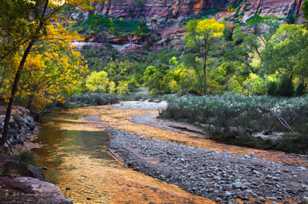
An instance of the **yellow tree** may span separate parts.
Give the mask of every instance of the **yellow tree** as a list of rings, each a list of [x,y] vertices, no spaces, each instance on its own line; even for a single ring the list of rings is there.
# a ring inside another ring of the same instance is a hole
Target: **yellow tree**
[[[204,19],[200,20],[190,20],[186,25],[186,30],[185,43],[187,47],[194,48],[198,50],[198,54],[200,58],[202,61],[202,68],[203,74],[202,79],[203,83],[202,90],[203,94],[207,94],[208,92],[208,60],[210,49],[215,39],[222,37],[224,32],[225,27],[223,23],[221,23],[214,19]]]
[[[18,31],[19,27],[22,27],[25,34],[21,35],[21,39],[17,40],[18,44],[6,53],[16,52],[23,49],[20,61],[17,67],[12,85],[7,107],[3,128],[2,132],[2,136],[0,140],[0,145],[4,145],[8,140],[9,121],[11,116],[12,108],[17,91],[21,76],[21,74],[24,69],[27,59],[31,52],[34,45],[35,45],[42,39],[46,38],[47,32],[47,26],[57,21],[57,15],[65,5],[84,6],[89,6],[93,2],[90,0],[16,0],[14,1],[0,0],[1,6],[1,10],[5,11],[5,15],[0,13],[0,30],[3,31],[14,28],[15,31]],[[11,19],[15,19],[10,24],[6,23]],[[1,38],[0,42],[7,40],[3,38]],[[4,54],[3,59],[8,55]],[[22,11],[22,15],[18,14]]]

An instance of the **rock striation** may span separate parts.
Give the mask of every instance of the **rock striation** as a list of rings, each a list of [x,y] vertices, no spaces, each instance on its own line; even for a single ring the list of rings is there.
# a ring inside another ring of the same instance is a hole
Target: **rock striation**
[[[114,0],[110,0],[105,3],[97,6],[97,11],[105,15],[116,17],[134,17],[132,18],[141,17],[145,17],[146,19],[157,20],[167,20],[171,18],[183,17],[194,14],[199,14],[204,11],[210,9],[224,9],[229,2],[233,2],[230,0],[222,0],[218,1],[212,0],[128,0],[120,1]]]
[[[205,14],[209,14],[215,12],[228,10],[231,12],[235,12],[237,7],[240,8],[244,20],[257,13],[263,16],[274,16],[284,18],[286,18],[294,14],[298,14],[303,0],[248,0],[237,3],[240,1],[232,0],[179,0],[124,0],[120,1],[116,0],[109,0],[104,3],[96,5],[96,12],[102,14],[114,17],[144,18],[149,23],[156,24],[161,24],[173,19],[184,18],[192,15]]]

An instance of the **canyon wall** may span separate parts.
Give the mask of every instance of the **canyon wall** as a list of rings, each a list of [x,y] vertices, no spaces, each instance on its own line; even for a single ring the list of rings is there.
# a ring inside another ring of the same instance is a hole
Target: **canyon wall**
[[[298,14],[303,0],[242,0],[240,4],[238,0],[109,0],[104,3],[96,6],[96,12],[114,17],[122,17],[143,18],[148,22],[155,21],[153,22],[162,23],[168,20],[204,13],[210,13],[214,11],[224,11],[228,8],[233,7],[229,5],[239,4],[241,15],[244,21],[245,20],[256,13],[263,15],[270,15],[285,18],[293,14]]]

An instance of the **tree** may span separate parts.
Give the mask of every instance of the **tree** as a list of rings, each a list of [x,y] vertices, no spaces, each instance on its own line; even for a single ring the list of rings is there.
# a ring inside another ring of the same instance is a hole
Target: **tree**
[[[195,70],[188,67],[182,62],[178,62],[177,58],[175,57],[174,57],[170,59],[171,69],[169,69],[167,73],[164,77],[164,83],[167,83],[170,90],[170,91],[174,93],[174,92],[182,94],[188,94],[189,92],[193,92],[196,87],[196,79],[197,79],[196,75]]]
[[[304,0],[302,8],[303,8],[304,17],[307,19],[308,19],[308,0]]]
[[[221,23],[214,19],[204,19],[200,20],[190,20],[186,25],[186,32],[185,43],[188,48],[198,49],[198,56],[201,60],[202,66],[202,80],[203,82],[202,91],[203,95],[208,93],[208,58],[210,53],[211,46],[213,46],[215,41],[214,40],[219,38],[223,36],[225,27],[223,23]]]
[[[262,53],[262,63],[263,71],[268,74],[272,74],[277,73],[287,79],[293,81],[291,80],[295,79],[305,86],[305,79],[308,75],[308,60],[307,56],[308,50],[308,30],[302,25],[296,25],[282,24],[274,35],[271,37]]]
[[[37,42],[46,35],[46,31],[47,25],[57,20],[56,15],[64,5],[71,4],[84,4],[89,3],[89,1],[73,0],[23,0],[19,0],[11,1],[1,0],[1,11],[6,11],[0,14],[0,25],[1,31],[3,30],[0,41],[3,42],[13,39],[17,42],[15,46],[4,47],[5,50],[9,49],[6,54],[1,57],[5,58],[11,54],[18,51],[24,47],[24,50],[17,68],[13,82],[5,116],[0,145],[4,145],[8,139],[9,122],[15,97],[17,92],[22,72],[23,72],[27,59]],[[10,28],[14,31],[7,40],[6,33],[10,33]],[[23,34],[17,35],[18,31]]]
[[[108,73],[104,71],[99,71],[101,72],[92,72],[88,77],[86,81],[86,86],[89,91],[94,92],[102,92],[106,93],[109,92],[110,81],[108,77]]]

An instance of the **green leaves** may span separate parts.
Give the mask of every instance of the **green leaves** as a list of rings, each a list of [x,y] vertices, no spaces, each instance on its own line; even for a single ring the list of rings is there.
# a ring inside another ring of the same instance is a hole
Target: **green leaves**
[[[302,8],[304,13],[305,18],[308,19],[308,0],[304,0]]]
[[[294,74],[299,75],[304,73],[306,77],[308,73],[308,60],[306,56],[308,52],[308,30],[302,25],[296,25],[283,24],[279,28],[275,34],[271,38],[267,44],[262,56],[263,61],[263,65],[267,72],[272,73],[276,71],[290,75]]]

